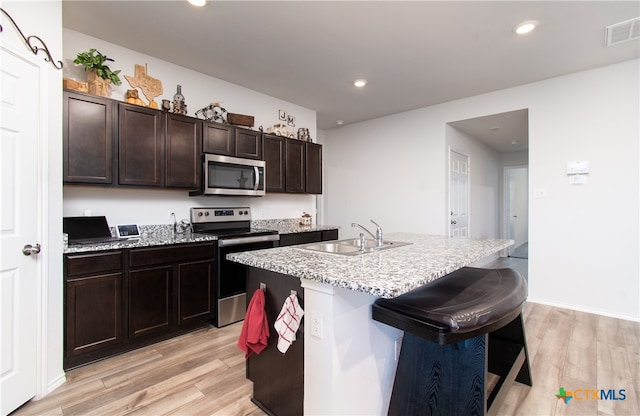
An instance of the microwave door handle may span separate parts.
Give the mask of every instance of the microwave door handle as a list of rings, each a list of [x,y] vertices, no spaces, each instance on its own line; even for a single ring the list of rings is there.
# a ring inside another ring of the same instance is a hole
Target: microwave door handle
[[[254,190],[258,190],[259,188],[259,181],[260,177],[259,174],[259,167],[255,166],[254,167]]]

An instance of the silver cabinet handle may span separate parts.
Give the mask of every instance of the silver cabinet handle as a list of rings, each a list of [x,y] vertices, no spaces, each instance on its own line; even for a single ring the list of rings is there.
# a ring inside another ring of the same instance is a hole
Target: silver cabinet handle
[[[30,245],[32,244],[27,244],[23,247],[22,252],[25,256],[29,256],[33,254],[39,254],[41,250],[41,246],[39,243],[34,246]]]
[[[453,225],[457,224],[457,221],[453,220],[451,220],[451,224]]]

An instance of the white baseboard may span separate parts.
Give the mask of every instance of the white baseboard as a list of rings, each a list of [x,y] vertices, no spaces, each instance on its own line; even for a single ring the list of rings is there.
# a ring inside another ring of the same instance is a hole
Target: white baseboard
[[[63,371],[62,374],[61,374],[53,380],[47,384],[46,389],[46,391],[42,392],[38,392],[38,393],[34,399],[36,401],[41,399],[45,397],[66,382],[66,375]]]
[[[540,304],[555,307],[573,310],[581,312],[589,313],[613,318],[625,320],[636,322],[640,322],[640,316],[632,316],[621,314],[617,314],[599,310],[585,307],[567,304],[556,303],[530,297],[528,297],[527,302]]]

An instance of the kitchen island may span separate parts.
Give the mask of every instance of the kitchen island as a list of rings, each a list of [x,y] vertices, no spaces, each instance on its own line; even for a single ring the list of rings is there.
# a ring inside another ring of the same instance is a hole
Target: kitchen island
[[[455,238],[405,233],[394,233],[387,236],[389,240],[410,242],[410,245],[354,256],[347,256],[309,251],[297,246],[230,254],[228,259],[251,267],[250,278],[254,283],[262,278],[273,282],[274,276],[301,287],[304,293],[299,295],[304,311],[303,328],[299,331],[296,343],[303,344],[304,352],[300,357],[304,380],[303,409],[305,415],[379,415],[386,414],[391,394],[402,335],[402,331],[371,320],[371,304],[379,297],[392,298],[429,283],[464,266],[480,266],[497,253],[513,244],[511,240]],[[277,336],[271,327],[270,349]],[[282,374],[271,376],[286,378],[290,372],[283,368]]]

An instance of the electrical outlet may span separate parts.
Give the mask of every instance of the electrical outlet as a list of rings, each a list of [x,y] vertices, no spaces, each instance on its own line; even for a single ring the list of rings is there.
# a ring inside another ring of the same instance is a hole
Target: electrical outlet
[[[321,316],[316,312],[315,311],[310,313],[311,335],[317,338],[322,339],[323,335],[323,324]]]

